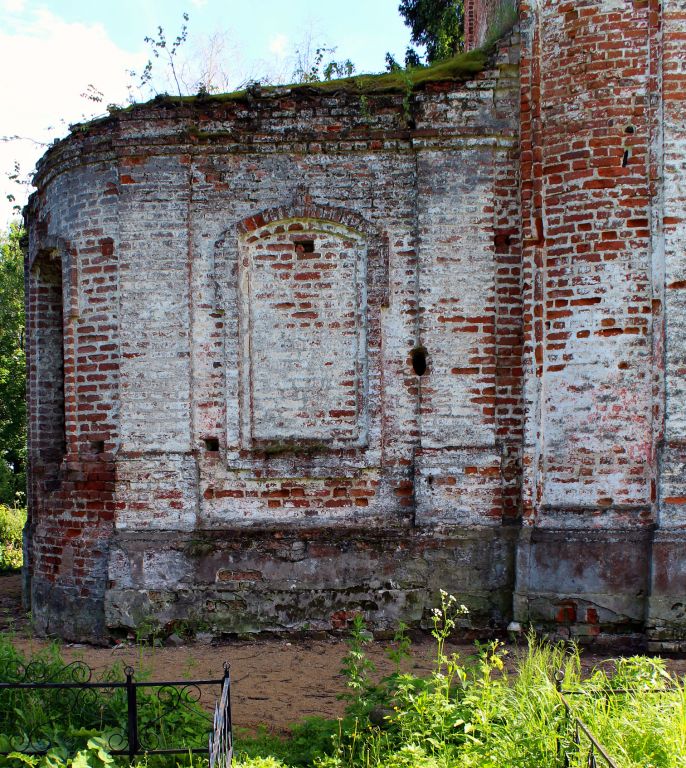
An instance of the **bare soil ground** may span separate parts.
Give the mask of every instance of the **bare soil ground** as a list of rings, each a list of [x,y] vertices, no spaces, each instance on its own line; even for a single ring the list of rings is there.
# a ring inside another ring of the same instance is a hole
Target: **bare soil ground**
[[[62,649],[66,661],[81,659],[91,666],[96,674],[118,663],[144,671],[150,680],[216,679],[222,677],[224,660],[231,664],[233,718],[237,726],[252,729],[262,726],[273,732],[284,732],[289,725],[309,716],[337,717],[343,713],[344,703],[338,697],[345,689],[345,681],[340,671],[348,647],[342,638],[333,636],[320,639],[304,636],[300,638],[269,638],[208,644],[192,643],[178,647],[143,647],[132,644],[106,648],[67,643]],[[0,576],[0,631],[13,632],[16,646],[28,654],[45,647],[46,641],[33,636],[21,605],[21,581],[19,575]],[[430,670],[434,651],[432,637],[421,637],[412,642],[413,657],[406,667],[416,672]],[[384,652],[389,643],[373,642],[368,647],[368,656],[376,666],[379,676],[390,673],[394,667]],[[583,653],[584,666],[589,669],[611,656]],[[465,657],[474,652],[474,645],[452,645],[447,650]],[[686,659],[671,659],[668,666],[679,675],[686,674]]]

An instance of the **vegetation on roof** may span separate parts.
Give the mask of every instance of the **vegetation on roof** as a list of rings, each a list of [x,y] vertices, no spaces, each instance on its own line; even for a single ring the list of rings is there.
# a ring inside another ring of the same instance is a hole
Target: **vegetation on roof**
[[[231,102],[258,98],[262,96],[319,92],[324,93],[348,93],[363,96],[374,94],[385,94],[400,93],[408,97],[410,93],[422,90],[433,83],[450,82],[460,83],[472,79],[486,68],[495,48],[497,40],[510,31],[517,19],[517,13],[508,7],[506,12],[495,21],[483,46],[477,49],[460,53],[448,59],[426,66],[421,66],[377,74],[362,74],[336,79],[280,85],[263,85],[257,82],[242,90],[220,94],[202,92],[194,95],[176,96],[161,94],[149,101],[124,107],[109,107],[110,115],[126,113],[142,108],[158,105],[174,106]],[[72,132],[83,132],[104,121],[102,117],[71,127]]]
[[[221,94],[208,94],[204,93],[188,96],[180,96],[161,95],[142,105],[134,105],[121,110],[125,112],[138,107],[159,104],[175,105],[201,103],[208,104],[242,100],[247,98],[270,94],[319,92],[324,93],[348,93],[361,95],[374,94],[399,93],[421,90],[431,83],[446,82],[463,82],[472,78],[485,68],[490,54],[492,45],[460,54],[452,58],[431,66],[378,74],[356,75],[340,79],[284,85],[266,86],[257,83],[244,90]]]

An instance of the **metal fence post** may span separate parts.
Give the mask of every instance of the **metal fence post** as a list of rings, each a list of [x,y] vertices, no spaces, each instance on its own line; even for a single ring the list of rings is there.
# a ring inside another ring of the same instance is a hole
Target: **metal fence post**
[[[230,664],[225,661],[224,664],[224,670],[223,685],[228,685],[227,708],[228,719],[227,730],[227,735],[232,749],[233,745],[233,729],[232,722],[230,680]]]
[[[127,722],[128,754],[131,759],[139,752],[139,744],[137,714],[137,697],[136,686],[133,680],[134,672],[133,667],[127,666],[125,670],[126,678],[127,708]]]
[[[567,755],[562,743],[562,740],[568,729],[568,716],[566,707],[563,707],[564,712],[562,721],[558,727],[556,735],[556,756],[558,765],[567,766]],[[555,687],[558,694],[562,693],[564,678],[564,671],[558,670],[555,674]]]

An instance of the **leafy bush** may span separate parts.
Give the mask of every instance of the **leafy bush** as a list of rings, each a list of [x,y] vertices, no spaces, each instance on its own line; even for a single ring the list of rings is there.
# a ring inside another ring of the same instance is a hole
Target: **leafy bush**
[[[0,504],[0,571],[12,571],[21,568],[23,562],[22,549],[22,533],[26,518],[26,509],[12,507]]]
[[[55,748],[50,750],[44,755],[30,755],[18,752],[12,753],[6,758],[6,764],[12,768],[64,768],[108,768],[114,761],[108,750],[105,739],[95,737],[88,740],[85,747],[72,756],[63,748]]]
[[[26,360],[24,348],[24,263],[22,242],[26,232],[16,224],[10,224],[9,229],[0,232],[0,503],[14,504],[18,493],[23,496],[26,485]]]

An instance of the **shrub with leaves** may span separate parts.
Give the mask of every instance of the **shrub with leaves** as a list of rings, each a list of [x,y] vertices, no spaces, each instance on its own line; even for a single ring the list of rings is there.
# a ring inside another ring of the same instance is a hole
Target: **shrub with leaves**
[[[12,571],[21,568],[23,560],[22,553],[22,533],[26,520],[26,510],[22,508],[12,507],[0,504],[0,571]]]
[[[16,224],[11,224],[6,233],[0,233],[0,504],[14,505],[17,500],[17,493],[24,494],[26,483],[25,469],[26,457],[26,406],[25,401],[26,379],[26,363],[24,347],[24,270],[22,244],[25,232]]]
[[[77,751],[73,756],[66,749],[58,747],[51,749],[44,755],[32,755],[19,752],[10,753],[5,760],[5,764],[11,768],[77,768],[107,768],[115,761],[108,751],[108,747],[105,740],[99,737],[88,738],[85,748]]]

